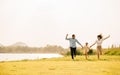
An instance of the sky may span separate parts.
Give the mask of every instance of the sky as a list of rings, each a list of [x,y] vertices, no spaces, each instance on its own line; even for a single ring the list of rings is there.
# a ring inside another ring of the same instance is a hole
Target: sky
[[[42,47],[48,45],[59,45],[66,48],[69,47],[69,42],[65,40],[66,33],[67,35],[68,33],[70,38],[72,34],[75,34],[77,39],[79,40],[82,45],[84,45],[86,41],[90,45],[95,42],[96,38],[97,35],[102,33],[103,37],[110,35],[111,37],[103,42],[103,47],[107,47],[112,45],[112,44],[116,45],[120,45],[120,0],[0,0],[0,43],[6,46],[11,45],[17,42],[23,42],[27,44],[28,46],[37,47]]]

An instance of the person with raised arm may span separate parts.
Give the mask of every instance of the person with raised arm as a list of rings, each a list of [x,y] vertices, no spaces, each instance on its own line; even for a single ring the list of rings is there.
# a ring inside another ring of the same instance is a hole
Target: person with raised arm
[[[68,40],[69,40],[70,44],[70,48],[72,60],[73,58],[73,61],[75,56],[76,58],[76,43],[78,43],[83,49],[83,47],[79,41],[75,38],[75,34],[72,35],[72,38],[68,38],[68,34],[67,34],[65,39]]]
[[[97,40],[89,47],[95,46],[93,45],[97,44],[97,56],[99,60],[100,56],[101,54],[102,56],[102,45],[103,41],[109,38],[110,36],[109,34],[107,37],[103,38],[103,36],[101,34],[97,36]]]

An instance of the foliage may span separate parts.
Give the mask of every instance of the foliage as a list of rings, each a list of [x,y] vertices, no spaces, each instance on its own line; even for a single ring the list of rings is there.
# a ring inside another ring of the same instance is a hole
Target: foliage
[[[77,49],[76,54],[77,55],[84,55],[84,51],[81,49]],[[95,55],[95,51],[92,50],[94,49],[90,49],[88,53],[90,55]],[[71,52],[69,51],[64,55],[71,55]]]
[[[120,48],[109,48],[111,49],[106,49],[105,53],[103,54],[108,55],[120,55]]]
[[[78,49],[76,51],[76,55],[83,55],[83,52]],[[69,51],[64,55],[71,55],[71,52]]]
[[[88,53],[90,55],[95,55],[95,51],[92,50],[94,49],[90,49]]]
[[[0,53],[54,53],[65,54],[67,51],[68,50],[63,48],[60,46],[52,45],[48,45],[45,47],[35,47],[21,46],[12,46],[0,47]]]

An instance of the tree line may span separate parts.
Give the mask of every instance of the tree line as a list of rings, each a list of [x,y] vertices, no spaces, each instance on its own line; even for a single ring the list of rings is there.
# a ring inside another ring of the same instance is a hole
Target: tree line
[[[44,47],[35,47],[21,46],[8,46],[0,47],[0,53],[54,53],[65,54],[68,50],[69,49],[64,49],[63,47],[55,45],[48,45]]]

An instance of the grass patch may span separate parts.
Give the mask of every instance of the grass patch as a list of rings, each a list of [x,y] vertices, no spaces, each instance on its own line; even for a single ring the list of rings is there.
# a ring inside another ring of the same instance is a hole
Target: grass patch
[[[77,56],[75,59],[75,61],[72,61],[70,56],[66,56],[62,58],[55,58],[47,59],[31,60],[16,61],[8,62],[0,62],[0,75],[97,75],[95,74],[100,75],[120,75],[120,66],[119,68],[120,64],[120,56],[106,56],[105,54],[103,57],[102,55],[100,60],[98,60],[96,55],[89,56],[89,59],[87,60],[86,61],[84,56]]]

